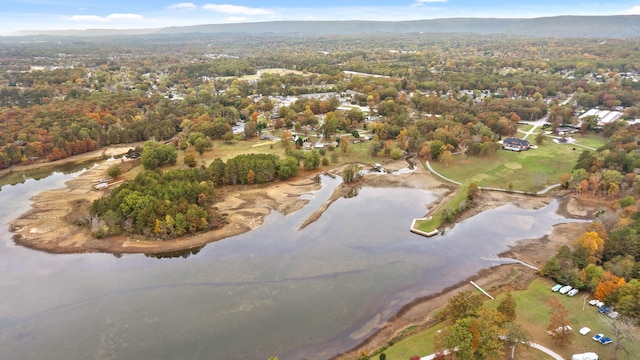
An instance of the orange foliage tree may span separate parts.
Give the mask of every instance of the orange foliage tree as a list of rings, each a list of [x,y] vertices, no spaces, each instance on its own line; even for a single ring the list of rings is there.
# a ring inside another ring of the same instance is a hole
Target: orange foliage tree
[[[601,280],[596,287],[594,294],[595,297],[600,300],[603,301],[609,297],[617,291],[617,289],[625,285],[626,283],[625,279],[617,276],[608,271],[605,271]]]

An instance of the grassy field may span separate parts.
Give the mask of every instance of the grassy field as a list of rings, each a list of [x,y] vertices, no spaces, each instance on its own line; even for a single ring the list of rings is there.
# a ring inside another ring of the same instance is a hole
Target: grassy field
[[[559,145],[547,140],[536,149],[520,152],[513,152],[500,149],[493,155],[486,157],[471,156],[466,159],[456,157],[450,162],[448,167],[436,161],[431,163],[433,168],[448,178],[465,183],[475,182],[480,186],[536,192],[550,185],[558,183],[561,175],[565,173],[570,173],[582,151],[574,149],[570,146]]]
[[[422,220],[416,221],[415,227],[419,230],[423,231],[427,233],[433,231],[438,228],[443,224],[444,220],[444,212],[446,208],[454,212],[459,208],[461,203],[466,199],[467,193],[467,186],[462,186],[454,196],[450,200],[450,201],[439,209],[433,214],[431,214],[431,218],[427,220]]]
[[[577,134],[572,136],[578,144],[586,146],[597,149],[605,145],[605,141],[606,139],[599,135],[594,134],[590,134],[584,135]]]
[[[592,299],[591,294],[580,293],[573,297],[554,293],[550,290],[554,283],[547,279],[539,278],[531,282],[526,290],[512,292],[517,305],[517,321],[522,324],[532,336],[533,341],[549,348],[566,358],[570,359],[572,354],[588,352],[595,352],[603,359],[610,359],[613,355],[613,344],[602,345],[592,340],[592,336],[597,333],[602,333],[606,336],[612,337],[612,331],[606,321],[608,318],[598,313],[596,308],[588,305],[588,300]],[[395,343],[384,351],[388,360],[405,360],[414,355],[424,356],[434,352],[434,340],[438,330],[444,327],[443,322]],[[570,323],[575,332],[575,336],[572,344],[564,346],[556,345],[546,333],[546,329],[550,320],[549,308],[546,301],[552,297],[557,298],[564,307],[568,310]],[[640,330],[635,327],[634,332],[637,341],[632,344],[627,342],[623,343],[631,356],[618,350],[617,359],[622,360],[630,360],[638,358],[633,354],[640,354]],[[523,360],[552,359],[545,354],[534,349],[518,347],[515,358]],[[502,294],[494,300],[487,300],[484,306],[496,308],[506,294]],[[585,336],[578,334],[579,329],[586,326],[593,330]]]
[[[518,125],[518,130],[521,131],[527,132],[534,128],[534,125],[530,124],[520,124],[522,125]]]
[[[612,338],[612,331],[610,325],[606,321],[611,319],[598,313],[597,308],[589,305],[588,301],[593,298],[591,294],[582,292],[573,297],[555,293],[550,290],[554,283],[547,279],[540,278],[533,281],[526,290],[513,292],[517,307],[518,321],[522,323],[532,335],[536,342],[552,349],[566,358],[570,358],[573,353],[595,352],[603,359],[610,359],[613,355],[613,344],[603,346],[591,339],[594,334],[601,333]],[[564,307],[568,310],[570,323],[575,332],[574,340],[570,346],[557,346],[546,333],[546,328],[550,320],[547,302],[551,297],[557,298]],[[635,344],[624,343],[630,354],[640,354],[640,344],[637,340]],[[627,355],[620,351],[617,355],[619,360],[636,359],[635,355]],[[585,336],[578,334],[579,329],[586,326],[593,330]],[[636,339],[640,339],[640,331],[636,327],[635,332]],[[499,296],[493,303],[497,306],[503,296]]]

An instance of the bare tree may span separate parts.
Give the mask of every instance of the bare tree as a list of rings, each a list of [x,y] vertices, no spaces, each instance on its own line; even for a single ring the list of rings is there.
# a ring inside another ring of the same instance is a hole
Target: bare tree
[[[511,359],[515,359],[515,350],[518,345],[523,345],[529,348],[531,341],[531,335],[518,323],[512,322],[508,322],[502,326],[505,332],[504,339],[507,345],[511,347]]]
[[[612,360],[616,360],[618,350],[620,350],[629,355],[628,348],[627,350],[626,345],[633,344],[635,339],[634,334],[632,328],[632,320],[627,317],[621,317],[615,320],[611,319],[605,320],[609,326],[613,334],[612,336],[614,341],[614,349],[612,357]]]

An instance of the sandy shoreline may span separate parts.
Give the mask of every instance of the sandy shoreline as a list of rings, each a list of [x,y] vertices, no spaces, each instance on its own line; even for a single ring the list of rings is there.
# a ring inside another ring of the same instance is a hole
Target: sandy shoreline
[[[94,188],[98,180],[106,177],[107,168],[114,162],[108,162],[88,170],[74,179],[67,182],[65,187],[40,193],[33,198],[32,209],[10,224],[16,243],[23,246],[52,253],[104,252],[117,254],[128,253],[163,253],[200,247],[214,241],[244,233],[261,225],[265,216],[274,210],[287,215],[303,207],[308,201],[301,199],[301,195],[312,193],[321,187],[315,174],[306,174],[292,181],[280,182],[268,186],[228,189],[220,192],[221,200],[214,204],[220,212],[227,214],[228,224],[221,229],[198,235],[166,241],[148,241],[124,238],[93,239],[87,230],[71,224],[67,221],[76,209],[84,207],[105,193]],[[473,280],[490,292],[500,292],[506,284],[526,286],[533,277],[537,276],[533,270],[522,265],[510,264],[484,270],[476,275],[438,293],[417,299],[406,305],[362,343],[334,359],[354,359],[361,348],[372,350],[384,345],[392,338],[409,326],[418,325],[417,329],[427,326],[432,320],[434,313],[445,305],[450,297],[459,291],[470,290],[469,280]],[[517,259],[540,268],[561,246],[569,243],[587,229],[588,223],[568,223],[555,226],[553,232],[541,239],[529,239],[521,241],[502,256]],[[440,181],[420,165],[414,172],[398,175],[367,175],[363,181],[367,186],[380,187],[405,186],[427,189],[435,194],[441,201],[456,188]],[[529,209],[541,208],[562,194],[552,197],[534,197],[498,192],[482,192],[475,206],[464,214],[462,220],[483,211],[510,203],[516,203],[521,207]],[[568,217],[590,219],[593,211],[582,207],[574,198],[565,198],[561,203],[559,212]],[[340,185],[332,196],[306,222],[312,222],[321,216],[323,211],[347,189]],[[386,169],[393,170],[405,168],[407,162],[399,161],[385,164]],[[437,206],[438,201],[429,207]]]

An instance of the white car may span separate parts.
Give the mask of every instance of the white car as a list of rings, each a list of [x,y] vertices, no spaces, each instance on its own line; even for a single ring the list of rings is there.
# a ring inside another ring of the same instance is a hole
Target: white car
[[[599,301],[598,299],[593,299],[589,301],[589,305],[594,306],[596,306]]]
[[[568,285],[563,287],[559,290],[559,293],[564,294],[568,293],[568,292],[573,289],[572,288],[572,287]]]
[[[571,290],[566,294],[571,297],[576,295],[579,291],[578,289],[573,289]]]
[[[588,327],[584,327],[580,329],[579,332],[581,335],[585,335],[589,333],[592,330]]]

